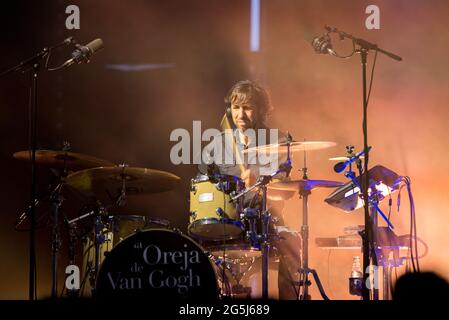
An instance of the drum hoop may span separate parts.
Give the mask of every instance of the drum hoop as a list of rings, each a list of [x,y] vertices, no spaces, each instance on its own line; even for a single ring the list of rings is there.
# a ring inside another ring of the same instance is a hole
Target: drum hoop
[[[109,218],[114,220],[116,219],[126,221],[126,220],[131,221],[141,221],[146,222],[146,216],[138,215],[110,215]]]
[[[240,251],[261,252],[261,248],[258,248],[249,244],[241,243],[238,243],[234,244],[223,244],[210,247],[208,249],[209,252],[216,252],[223,251],[224,248],[225,250],[226,251],[236,251],[234,250]]]
[[[231,240],[240,238],[240,234],[239,236],[229,236],[220,238],[220,239],[203,236],[197,234],[193,232],[192,231],[193,228],[204,225],[208,225],[225,224],[236,226],[242,230],[243,233],[244,229],[244,225],[241,221],[232,219],[223,218],[221,221],[216,218],[205,218],[194,221],[190,224],[188,228],[188,232],[190,236],[194,237],[200,240],[219,241],[223,241],[224,239],[229,240]],[[225,221],[227,222],[222,222]]]
[[[233,175],[219,174],[216,180],[219,181],[227,181],[225,182],[232,181],[236,181],[236,180],[241,183],[244,181],[239,177]],[[191,179],[191,183],[193,184],[203,182],[209,181],[210,183],[214,184],[208,175],[197,175],[195,178]]]

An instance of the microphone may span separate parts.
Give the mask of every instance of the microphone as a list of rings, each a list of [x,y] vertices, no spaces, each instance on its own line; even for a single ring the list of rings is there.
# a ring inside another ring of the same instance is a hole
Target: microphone
[[[334,171],[338,173],[342,172],[348,165],[354,162],[360,158],[361,156],[365,154],[365,151],[363,151],[350,158],[346,161],[337,163],[334,167]],[[370,147],[372,146],[368,147],[368,152],[370,151],[372,147]]]
[[[331,39],[328,33],[324,34],[324,35],[313,38],[312,43],[312,45],[316,53],[321,54],[331,54],[335,56],[336,56],[336,52],[333,49],[332,42],[331,44]]]
[[[103,48],[103,43],[102,39],[98,38],[88,43],[87,45],[83,46],[78,44],[76,45],[77,49],[72,53],[72,58],[68,60],[64,63],[64,66],[69,66],[73,64],[74,63],[80,64],[81,62],[88,63],[90,62],[90,57],[97,51]]]

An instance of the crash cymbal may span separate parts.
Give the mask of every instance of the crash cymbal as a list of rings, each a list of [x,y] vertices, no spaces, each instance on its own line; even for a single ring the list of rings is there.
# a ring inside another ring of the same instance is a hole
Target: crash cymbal
[[[290,144],[290,151],[292,152],[307,151],[311,151],[324,149],[336,146],[336,142],[324,141],[304,141],[300,142],[296,141]],[[268,154],[274,153],[283,154],[287,153],[288,150],[287,143],[282,143],[276,144],[265,145],[249,148],[243,151],[244,154],[252,152],[264,152]]]
[[[73,171],[98,167],[102,167],[115,166],[115,164],[109,161],[101,159],[91,156],[79,153],[63,151],[45,150],[36,150],[35,156],[37,165],[46,166],[53,168],[57,168],[61,169],[65,167],[68,170]],[[31,150],[23,150],[25,151],[20,151],[13,154],[14,158],[23,161],[31,161]]]
[[[116,166],[114,167],[102,167],[87,169],[70,174],[66,179],[66,184],[84,193],[96,195],[101,192],[106,192],[113,195],[121,192],[124,182],[125,186],[126,194],[148,194],[168,191],[173,189],[182,180],[177,176],[168,172],[146,168]]]
[[[291,191],[297,191],[299,192],[305,190],[311,190],[317,188],[335,188],[344,185],[343,182],[324,180],[289,180],[291,181],[286,181],[271,183],[273,184],[268,185],[268,189],[276,190]]]
[[[331,161],[346,161],[350,159],[350,157],[344,156],[340,157],[334,157],[328,159]],[[358,158],[364,159],[364,156],[363,155]]]

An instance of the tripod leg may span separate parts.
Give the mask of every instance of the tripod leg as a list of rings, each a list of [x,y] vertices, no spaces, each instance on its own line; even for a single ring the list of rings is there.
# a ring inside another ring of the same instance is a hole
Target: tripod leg
[[[324,300],[330,300],[327,296],[322,285],[317,273],[316,270],[312,269],[309,269],[309,272],[311,272],[317,285],[321,295]]]

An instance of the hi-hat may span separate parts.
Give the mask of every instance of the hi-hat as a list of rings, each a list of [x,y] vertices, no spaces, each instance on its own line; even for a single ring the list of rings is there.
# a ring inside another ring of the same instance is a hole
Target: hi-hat
[[[59,169],[65,168],[68,170],[73,171],[91,168],[115,166],[115,164],[109,161],[97,158],[89,155],[78,153],[64,151],[44,150],[36,150],[35,155],[37,165],[46,166]],[[14,158],[23,161],[31,161],[31,150],[23,150],[25,151],[20,151],[13,154]]]
[[[334,142],[326,141],[306,141],[298,142],[300,141],[290,142],[290,151],[292,152],[307,151],[311,151],[325,149],[338,145]],[[282,143],[278,144],[263,145],[246,149],[242,151],[244,154],[252,152],[263,152],[269,154],[275,153],[278,154],[283,154],[287,153],[288,149],[287,143]]]
[[[182,179],[171,173],[154,169],[120,166],[114,167],[101,167],[83,170],[70,174],[66,179],[67,185],[87,194],[97,194],[104,191],[112,194],[121,192],[124,186],[127,194],[147,194],[163,192],[172,190]]]
[[[276,190],[289,191],[295,191],[300,192],[306,190],[311,190],[317,188],[335,188],[344,185],[343,182],[324,180],[289,180],[291,181],[286,181],[271,183],[273,184],[268,185],[268,189]]]

